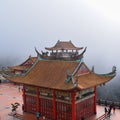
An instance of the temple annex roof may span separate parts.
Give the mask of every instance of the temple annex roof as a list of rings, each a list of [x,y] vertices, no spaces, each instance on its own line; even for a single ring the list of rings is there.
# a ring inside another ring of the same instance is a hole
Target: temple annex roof
[[[7,67],[11,70],[14,70],[23,71],[24,69],[27,70],[32,66],[33,63],[34,65],[35,60],[36,62],[37,57],[33,57],[29,56],[27,60],[26,60],[22,63],[19,65],[13,66],[9,66]]]

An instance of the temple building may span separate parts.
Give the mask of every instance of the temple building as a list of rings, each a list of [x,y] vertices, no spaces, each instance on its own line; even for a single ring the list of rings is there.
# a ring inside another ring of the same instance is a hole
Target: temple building
[[[16,73],[14,70],[14,74],[9,74],[4,73],[4,76],[11,81],[22,84],[23,86],[23,96],[24,110],[25,112],[34,113],[38,112],[43,116],[44,116],[50,120],[80,120],[84,117],[85,118],[87,118],[97,113],[96,108],[96,86],[99,85],[103,84],[111,80],[116,74],[116,69],[114,66],[111,72],[106,74],[98,74],[94,73],[94,69],[90,70],[87,66],[83,61],[83,56],[86,50],[86,48],[74,46],[72,42],[70,41],[61,41],[59,40],[55,45],[55,46],[49,48],[45,48],[47,52],[40,52],[35,48],[36,54],[37,52],[37,57],[36,59],[26,71],[22,71],[22,74],[15,74]],[[81,53],[79,52],[82,51]]]
[[[33,57],[29,56],[29,58],[25,61],[19,65],[13,66],[8,66],[8,70],[12,73],[17,74],[21,74],[27,71],[35,62],[37,58],[38,57]]]

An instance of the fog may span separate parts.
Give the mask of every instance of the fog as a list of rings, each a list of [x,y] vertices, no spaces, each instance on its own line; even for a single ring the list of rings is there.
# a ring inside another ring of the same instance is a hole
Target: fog
[[[95,67],[95,72],[100,73],[106,73],[111,71],[113,66],[117,66],[117,78],[119,75],[119,70],[120,66],[119,62],[120,54],[120,10],[119,6],[120,2],[117,0],[112,1],[108,0],[102,0],[98,1],[94,0],[59,0],[61,1],[55,0],[35,0],[37,1],[30,0],[26,0],[22,1],[18,0],[4,0],[0,2],[0,60],[0,66],[14,65],[19,64],[27,59],[29,55],[36,56],[34,48],[35,46],[39,51],[44,50],[44,47],[51,47],[59,40],[71,40],[76,46],[83,47],[87,47],[87,50],[84,56],[84,61],[90,68]]]

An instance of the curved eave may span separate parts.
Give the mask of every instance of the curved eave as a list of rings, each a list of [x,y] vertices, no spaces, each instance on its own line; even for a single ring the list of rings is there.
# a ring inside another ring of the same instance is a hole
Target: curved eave
[[[39,61],[41,62],[37,62],[38,65],[35,66],[31,72],[27,72],[29,73],[25,76],[17,76],[19,75],[13,76],[8,74],[4,75],[5,78],[13,82],[24,84],[36,86],[47,88],[55,89],[60,90],[70,90],[77,89],[82,90],[97,86],[105,83],[111,80],[115,77],[116,73],[115,71],[112,72],[108,74],[100,75],[96,74],[92,72],[90,72],[87,74],[82,75],[78,76],[77,75],[77,80],[76,80],[76,76],[72,75],[75,76],[72,78],[76,81],[75,82],[72,82],[72,80],[67,83],[65,82],[66,76],[65,72],[64,73],[63,68],[65,69],[65,71],[67,70],[69,65],[70,68],[72,68],[68,70],[72,71],[69,73],[73,73],[76,67],[79,66],[79,63],[75,62],[68,62],[62,61],[63,63],[61,70],[59,64],[59,61],[54,61],[54,63],[55,66],[52,65],[53,63],[53,61],[52,60],[50,64],[49,62],[51,61]],[[42,75],[46,72],[39,71],[44,69],[40,69],[38,70],[38,68],[45,66],[46,64],[47,66],[43,68],[46,70],[44,71],[48,70],[49,67],[52,68],[51,70],[55,71],[59,66],[60,72],[59,70],[57,74],[56,72],[56,76],[54,72],[50,73],[52,71],[47,72],[47,75]],[[60,77],[58,77],[58,75],[61,71],[62,76]],[[51,76],[52,77],[49,77],[47,76]],[[51,66],[47,67],[49,65]],[[56,65],[58,67],[55,67]],[[66,68],[64,68],[65,67],[66,65]],[[36,73],[35,75],[33,74]],[[41,73],[43,74],[40,74]],[[38,75],[39,74],[41,75]],[[36,76],[37,75],[39,76]]]
[[[12,77],[14,76],[4,76],[6,79],[12,82],[18,83],[21,84],[29,85],[42,87],[43,88],[47,88],[59,90],[68,91],[75,89],[76,89],[76,85],[75,87],[72,83],[65,84],[67,83],[64,83],[64,88],[63,86],[61,87],[60,85],[54,86],[56,85],[52,86],[53,85],[49,86],[43,86],[42,84],[32,83],[28,82],[23,80],[23,77],[19,76],[15,77],[16,76]]]
[[[101,76],[101,75],[99,76],[92,73],[88,74],[79,76],[77,84],[70,83],[72,82],[66,84],[65,82],[66,85],[63,86],[65,87],[61,86],[56,85],[58,86],[50,86],[52,87],[48,86],[45,86],[34,83],[29,83],[31,82],[24,81],[23,77],[19,76],[11,76],[13,77],[8,76],[4,76],[5,78],[13,82],[19,83],[23,84],[36,86],[48,88],[60,90],[66,90],[64,91],[68,90],[72,90],[75,89],[82,90],[97,86],[105,83],[110,81],[111,80],[115,77],[115,75],[113,76]]]
[[[86,51],[87,47],[86,47],[81,54],[77,54],[79,55],[72,57],[75,58],[82,58],[83,56]]]
[[[116,74],[115,73],[108,75],[98,75],[94,73],[90,73],[88,74],[79,76],[78,79],[78,86],[77,84],[78,89],[82,89],[80,90],[86,89],[100,85],[105,83],[108,82],[114,78]]]

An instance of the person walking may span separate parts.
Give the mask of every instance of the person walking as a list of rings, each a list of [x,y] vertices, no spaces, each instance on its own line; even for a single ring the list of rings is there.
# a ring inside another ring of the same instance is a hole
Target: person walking
[[[105,108],[105,113],[106,115],[108,111],[106,107]]]
[[[108,111],[108,114],[107,114],[110,119],[111,111],[112,107],[110,107]]]
[[[113,106],[113,113],[115,113],[115,106]]]

